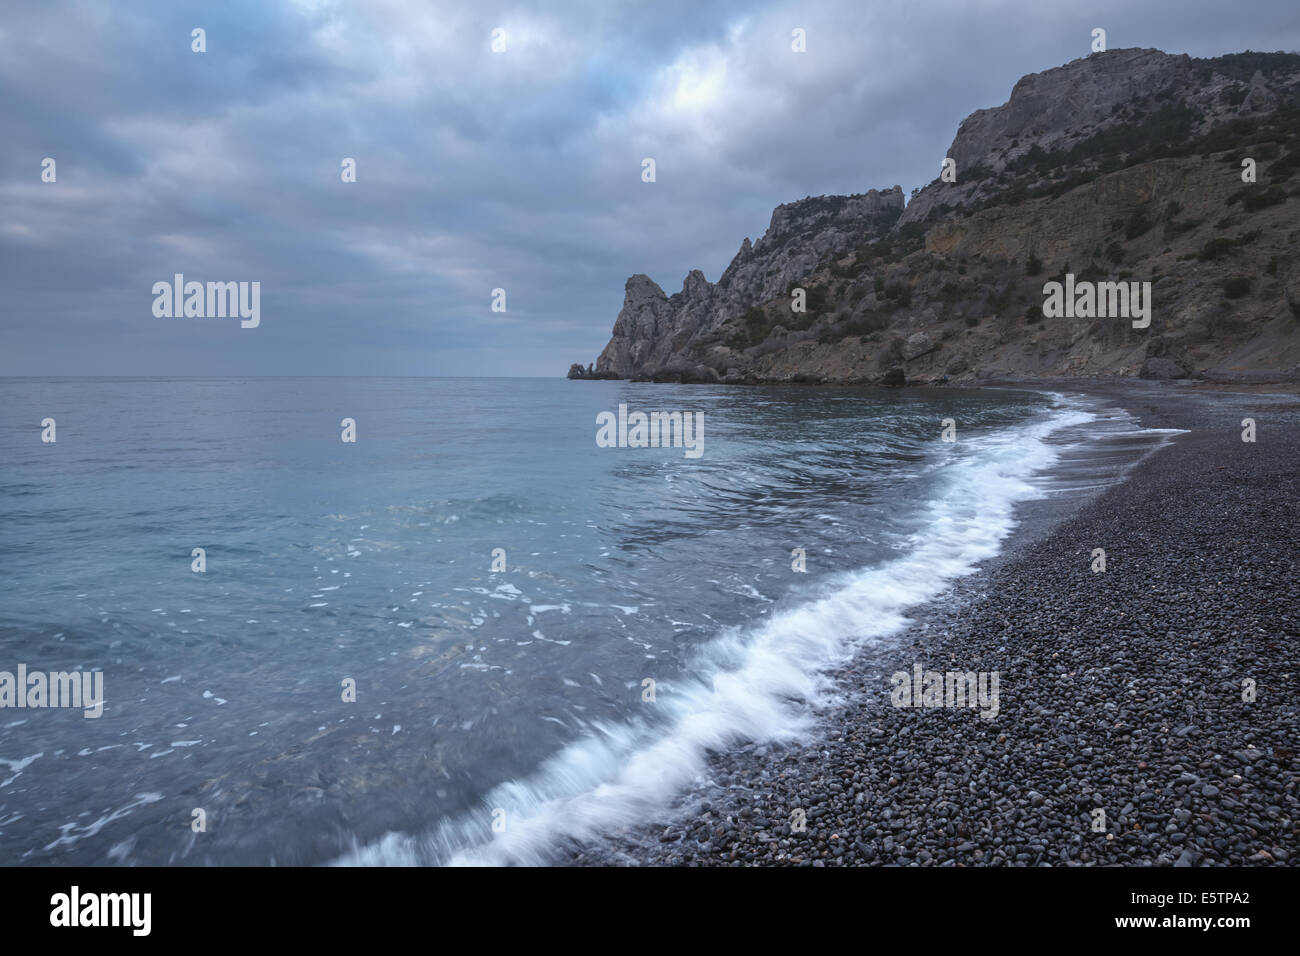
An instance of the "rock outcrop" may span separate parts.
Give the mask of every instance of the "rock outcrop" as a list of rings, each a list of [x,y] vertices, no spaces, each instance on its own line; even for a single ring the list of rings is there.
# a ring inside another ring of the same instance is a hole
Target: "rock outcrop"
[[[1247,53],[1205,60],[1147,50],[1116,50],[1021,79],[1004,106],[976,111],[962,123],[947,154],[956,162],[956,182],[935,179],[905,205],[901,187],[850,196],[813,197],[776,207],[765,235],[745,242],[715,285],[696,269],[671,297],[646,275],[630,277],[610,341],[594,364],[569,376],[693,382],[922,382],[938,379],[1080,375],[1137,375],[1164,378],[1269,370],[1281,376],[1300,369],[1300,229],[1296,227],[1300,179],[1300,55]],[[1050,318],[1043,315],[1043,283],[1070,273],[1080,280],[1151,282],[1152,322],[1143,330],[1119,318]],[[1242,179],[1245,159],[1254,163],[1255,182]]]
[[[901,187],[846,197],[816,197],[776,207],[766,233],[753,245],[747,237],[715,286],[697,269],[689,273],[681,291],[670,297],[646,275],[635,275],[627,280],[624,305],[615,322],[612,338],[596,362],[597,371],[629,378],[675,377],[701,381],[725,380],[730,351],[725,347],[696,349],[716,343],[718,329],[746,310],[785,295],[789,288],[817,270],[826,256],[860,242],[864,236],[882,236],[905,209]]]
[[[569,379],[588,380],[611,379],[616,379],[620,377],[612,372],[600,372],[595,370],[590,363],[585,369],[580,363],[572,363],[566,377]]]

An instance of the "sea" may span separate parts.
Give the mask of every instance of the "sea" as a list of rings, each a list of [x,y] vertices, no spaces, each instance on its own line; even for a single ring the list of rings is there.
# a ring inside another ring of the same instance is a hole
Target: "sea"
[[[0,865],[542,865],[664,814],[684,793],[709,784],[709,754],[756,743],[776,747],[809,743],[822,713],[844,694],[829,673],[864,649],[887,641],[1005,547],[1028,501],[1094,494],[1167,436],[1140,430],[1127,414],[1096,399],[1033,389],[742,387],[500,378],[0,378]],[[665,425],[659,448],[597,438],[619,411],[698,422],[696,455]],[[103,681],[98,716],[85,706],[50,706],[17,681],[24,674],[85,673]]]

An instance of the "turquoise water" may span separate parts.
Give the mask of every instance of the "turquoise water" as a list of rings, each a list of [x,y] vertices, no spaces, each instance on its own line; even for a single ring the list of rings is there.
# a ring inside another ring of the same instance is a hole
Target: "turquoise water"
[[[0,380],[0,670],[102,670],[106,704],[98,720],[71,709],[0,709],[0,863],[542,862],[562,846],[643,814],[691,780],[708,749],[804,732],[809,708],[828,691],[818,674],[861,641],[878,639],[980,557],[996,552],[1030,474],[1054,460],[1042,437],[1084,415],[1038,393],[917,390],[737,388],[522,379],[6,379]],[[703,455],[689,459],[680,448],[602,448],[595,443],[598,413],[629,410],[704,413]],[[943,418],[955,419],[958,442],[940,442]],[[342,418],[356,420],[356,443],[340,441]],[[41,442],[41,421],[56,419],[57,442]],[[206,571],[192,571],[193,548],[205,549]],[[805,549],[806,572],[792,570],[794,548]],[[203,810],[207,830],[193,832],[194,810]]]

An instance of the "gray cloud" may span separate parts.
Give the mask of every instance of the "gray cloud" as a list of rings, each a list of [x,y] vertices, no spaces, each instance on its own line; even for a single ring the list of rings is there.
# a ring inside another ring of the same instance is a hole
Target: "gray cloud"
[[[973,110],[1002,103],[1019,77],[1087,54],[1091,28],[1106,27],[1110,47],[1149,46],[1196,55],[1300,47],[1300,19],[1291,0],[1229,5],[1207,2],[1056,4],[983,2],[645,3],[463,4],[445,10],[414,0],[110,4],[53,0],[7,6],[0,18],[0,82],[4,137],[0,153],[0,374],[561,374],[571,360],[592,360],[608,336],[628,274],[646,271],[671,293],[694,267],[715,280],[745,238],[762,234],[773,206],[802,196],[921,184],[933,178],[959,121]],[[263,322],[254,332],[225,321],[155,319],[150,287],[177,272],[198,280],[261,280]],[[339,182],[340,160],[357,159],[358,183]],[[509,312],[489,312],[491,289],[506,288]],[[57,184],[38,180],[45,155],[58,160]],[[808,53],[790,53],[790,30],[807,30]],[[206,29],[208,53],[190,52],[191,28]],[[656,158],[658,182],[640,182],[644,156]],[[490,51],[495,27],[507,30],[507,52]]]

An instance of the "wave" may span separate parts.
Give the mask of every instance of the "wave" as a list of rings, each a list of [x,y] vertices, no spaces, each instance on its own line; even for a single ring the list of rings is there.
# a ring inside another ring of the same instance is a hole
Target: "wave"
[[[675,796],[704,778],[709,754],[752,741],[759,744],[798,740],[811,731],[815,712],[839,699],[827,671],[851,658],[858,648],[896,634],[908,624],[905,612],[936,598],[955,580],[998,552],[1014,525],[1016,503],[1041,494],[1030,479],[1056,462],[1061,447],[1045,440],[1056,431],[1095,420],[1097,414],[1054,397],[1058,404],[1040,420],[942,445],[945,458],[934,496],[923,505],[924,519],[897,559],[830,579],[817,597],[757,622],[729,629],[699,650],[691,681],[657,685],[654,720],[591,725],[589,735],[564,747],[527,778],[499,785],[487,794],[479,811],[444,820],[428,832],[416,835],[392,833],[343,855],[334,865],[541,865],[566,849],[663,814]]]

